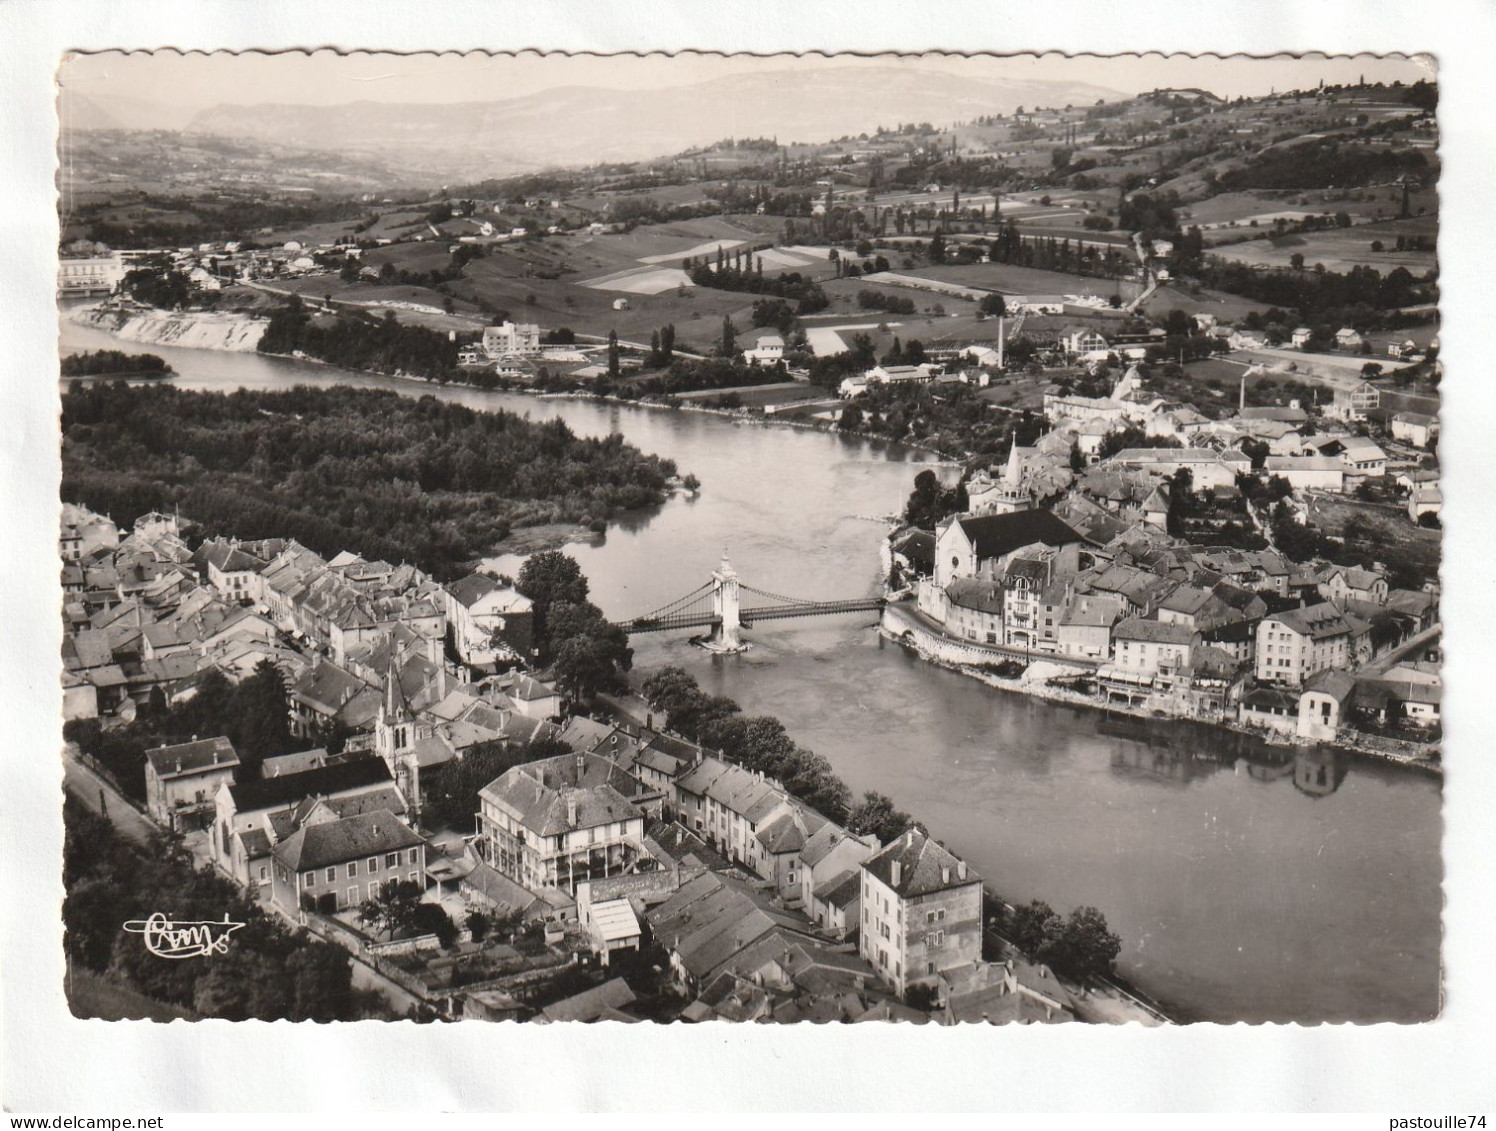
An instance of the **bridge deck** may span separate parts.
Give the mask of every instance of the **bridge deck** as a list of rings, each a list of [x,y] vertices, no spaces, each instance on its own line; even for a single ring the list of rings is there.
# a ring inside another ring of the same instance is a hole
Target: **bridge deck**
[[[760,621],[846,614],[844,613],[879,611],[885,606],[885,598],[870,597],[842,601],[810,602],[740,609],[740,621],[746,627]],[[618,626],[629,634],[696,628],[717,628],[722,620],[711,613],[683,612],[655,618],[646,617],[624,622]]]

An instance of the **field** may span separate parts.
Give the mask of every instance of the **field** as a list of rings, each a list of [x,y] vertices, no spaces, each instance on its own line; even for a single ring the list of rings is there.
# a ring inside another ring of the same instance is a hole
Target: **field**
[[[1291,255],[1301,254],[1307,267],[1323,264],[1326,269],[1343,273],[1358,265],[1372,266],[1384,274],[1401,267],[1419,276],[1438,265],[1435,251],[1395,251],[1396,240],[1399,235],[1437,235],[1437,218],[1419,217],[1407,220],[1358,225],[1344,229],[1339,228],[1267,239],[1258,239],[1212,248],[1211,254],[1255,266],[1289,267]],[[1372,241],[1383,243],[1384,251],[1372,251]]]
[[[1309,499],[1309,516],[1311,521],[1329,535],[1340,536],[1345,524],[1354,517],[1370,525],[1374,533],[1368,540],[1384,548],[1385,557],[1379,560],[1414,563],[1423,575],[1430,578],[1437,577],[1441,556],[1442,532],[1419,527],[1409,520],[1405,510],[1355,502],[1316,494]]]

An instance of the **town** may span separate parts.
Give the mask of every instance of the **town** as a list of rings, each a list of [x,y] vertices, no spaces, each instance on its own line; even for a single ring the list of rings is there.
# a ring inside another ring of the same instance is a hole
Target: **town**
[[[293,541],[204,540],[189,550],[190,521],[152,511],[124,532],[106,517],[69,504],[60,541],[70,627],[64,653],[70,791],[102,814],[135,811],[198,863],[239,886],[253,903],[347,952],[415,1016],[476,1019],[1048,1022],[1115,1017],[1126,1005],[1155,1021],[1140,1001],[1097,997],[997,937],[983,879],[921,827],[881,813],[887,839],[848,830],[768,778],[655,724],[649,710],[669,702],[659,691],[639,721],[619,699],[611,718],[572,714],[553,677],[530,671],[536,604],[513,586],[480,573],[440,586],[419,570],[341,553],[329,561]],[[128,731],[156,720],[163,728],[233,687],[268,687],[269,716],[234,718],[246,739],[206,735],[140,750],[110,742],[101,717]],[[1116,949],[1092,911],[1060,926],[1062,962],[1083,975],[1108,971]],[[515,764],[479,788],[456,817],[433,793],[497,753]]]
[[[1008,107],[933,125],[916,112],[827,141],[744,136],[500,177],[469,152],[441,167],[435,139],[405,169],[373,142],[383,125],[350,113],[342,168],[250,106],[211,110],[173,148],[167,133],[85,124],[60,181],[64,396],[62,556],[70,990],[83,1013],[272,1019],[1169,1023],[1212,1014],[1203,999],[1251,981],[1233,968],[1198,981],[1153,927],[1158,901],[1093,886],[1074,899],[1065,849],[1015,848],[1025,808],[1070,823],[1062,793],[987,792],[976,830],[946,795],[985,786],[972,762],[1040,749],[1045,721],[1115,739],[1099,755],[1113,778],[1184,784],[1207,762],[1321,807],[1346,801],[1347,764],[1440,788],[1442,679],[1437,87],[1363,77],[1231,99],[1189,86],[1125,94],[1069,85],[1050,104]],[[255,925],[253,956],[168,978],[107,925],[140,889],[219,915],[224,900]],[[929,788],[881,784],[900,760],[863,765],[821,756],[837,705],[804,701],[810,652],[859,696],[851,743],[881,752],[890,716],[963,703],[964,731],[904,739]],[[1262,1019],[1378,1018],[1381,1000],[1299,1008],[1289,987]],[[652,613],[667,583],[703,581],[707,534],[765,589],[741,580],[725,554],[705,585]],[[806,586],[773,583],[738,547],[808,563]],[[805,469],[896,464],[898,492],[846,478]],[[1131,972],[1146,959],[1197,995],[1184,1009]],[[698,459],[735,447],[713,476],[676,458],[699,426]],[[823,444],[772,468],[770,435]],[[437,139],[455,110],[405,107]],[[1168,855],[1218,859],[1218,845],[1180,840]],[[820,557],[821,527],[860,529]],[[1394,1010],[1422,1017],[1423,981]]]

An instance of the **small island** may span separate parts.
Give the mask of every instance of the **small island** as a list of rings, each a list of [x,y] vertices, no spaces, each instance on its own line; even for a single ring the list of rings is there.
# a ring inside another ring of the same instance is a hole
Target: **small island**
[[[153,354],[134,354],[108,349],[69,354],[61,359],[60,374],[63,379],[82,378],[159,378],[174,375],[174,369],[162,358]]]

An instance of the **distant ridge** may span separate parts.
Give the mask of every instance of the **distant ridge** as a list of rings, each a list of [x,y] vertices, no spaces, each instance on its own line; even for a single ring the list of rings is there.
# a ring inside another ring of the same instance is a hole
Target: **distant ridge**
[[[271,104],[248,106],[224,104],[199,112],[186,124],[186,130],[307,148],[360,152],[464,175],[552,166],[647,160],[730,137],[775,136],[782,142],[821,142],[905,123],[928,121],[939,128],[983,115],[1012,113],[1017,107],[1085,105],[1128,97],[1121,92],[1093,85],[1045,80],[983,81],[892,66],[875,68],[831,68],[807,72],[768,71],[739,74],[688,86],[640,91],[571,86],[500,101],[435,104],[357,102],[331,106]]]

